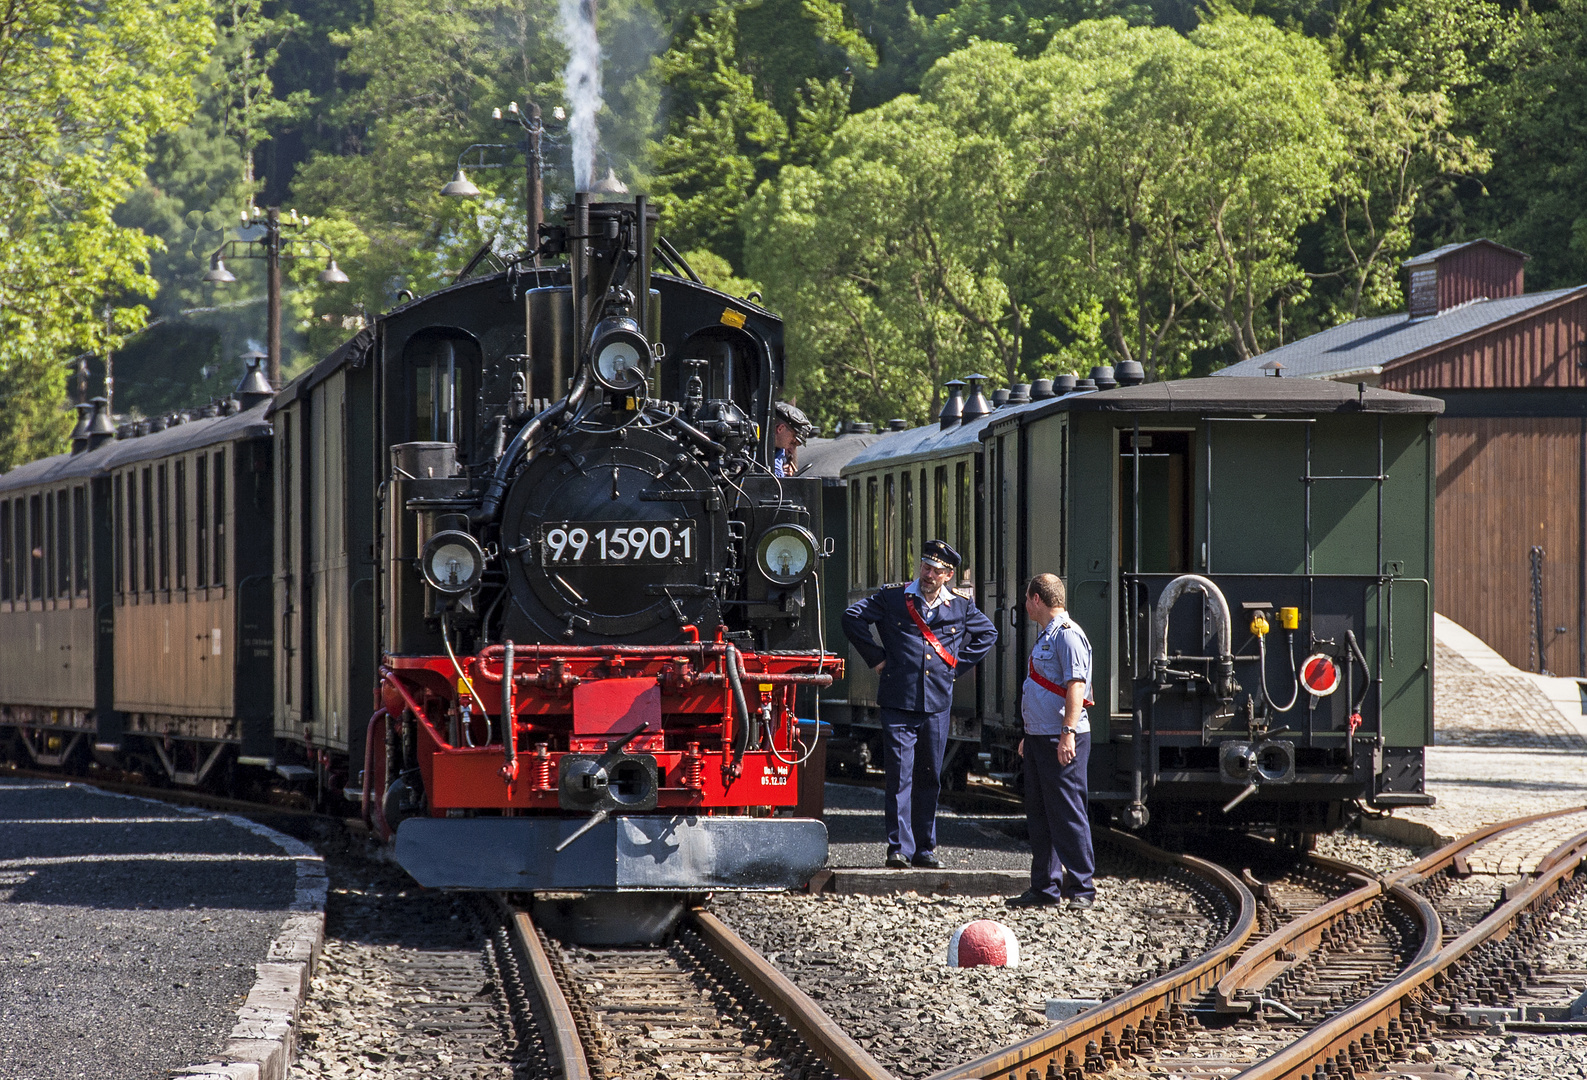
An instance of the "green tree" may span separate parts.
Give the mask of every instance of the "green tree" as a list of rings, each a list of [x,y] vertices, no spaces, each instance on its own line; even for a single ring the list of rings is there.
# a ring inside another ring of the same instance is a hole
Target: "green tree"
[[[141,303],[117,302],[108,321],[101,315],[106,296],[131,297],[154,290],[148,259],[158,240],[113,221],[112,210],[140,180],[153,137],[184,122],[194,106],[193,85],[214,35],[208,11],[199,0],[103,0],[91,9],[58,0],[17,0],[0,10],[0,122],[8,136],[0,144],[0,390],[9,404],[0,420],[0,468],[58,448],[71,425],[60,412],[68,355],[114,344],[147,316]]]

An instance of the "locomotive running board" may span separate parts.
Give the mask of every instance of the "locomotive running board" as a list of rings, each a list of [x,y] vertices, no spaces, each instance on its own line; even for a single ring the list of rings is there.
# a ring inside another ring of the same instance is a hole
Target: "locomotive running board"
[[[422,886],[447,889],[529,891],[642,891],[781,890],[802,887],[827,860],[826,824],[814,819],[683,816],[619,816],[596,825],[559,854],[554,848],[586,822],[579,818],[409,818],[396,831],[395,860]]]

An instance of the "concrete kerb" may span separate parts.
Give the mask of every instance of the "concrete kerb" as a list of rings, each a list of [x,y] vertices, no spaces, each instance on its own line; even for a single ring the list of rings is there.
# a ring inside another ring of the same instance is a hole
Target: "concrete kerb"
[[[269,841],[297,860],[297,882],[290,914],[268,950],[266,960],[256,965],[256,981],[238,1012],[237,1020],[221,1053],[211,1062],[176,1070],[172,1075],[192,1080],[284,1080],[295,1056],[299,1016],[323,945],[328,881],[322,858],[309,845],[245,818],[225,814],[223,819]]]

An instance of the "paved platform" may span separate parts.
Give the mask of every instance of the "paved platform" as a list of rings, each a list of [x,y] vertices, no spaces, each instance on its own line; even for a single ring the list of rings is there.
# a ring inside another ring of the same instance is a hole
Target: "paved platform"
[[[325,879],[319,857],[304,844],[244,819],[171,806],[63,782],[0,779],[0,1040],[0,1077],[15,1080],[70,1078],[261,1077],[282,1076],[290,1057],[296,1012],[323,933]]]
[[[1387,818],[1363,823],[1366,831],[1422,847],[1440,845],[1483,825],[1527,814],[1587,805],[1587,716],[1582,716],[1579,680],[1538,675],[1516,669],[1474,635],[1442,616],[1435,616],[1435,745],[1427,750],[1427,790],[1439,800],[1435,807],[1402,809]]]

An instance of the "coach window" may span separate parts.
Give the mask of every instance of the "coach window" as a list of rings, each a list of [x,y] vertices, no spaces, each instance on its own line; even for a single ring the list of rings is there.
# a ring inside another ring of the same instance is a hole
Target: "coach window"
[[[912,473],[905,471],[902,475],[902,566],[908,571],[914,564],[915,539],[914,518],[914,489]]]
[[[969,541],[969,534],[971,515],[971,496],[967,462],[958,462],[955,467],[955,546],[967,560],[971,556],[971,545]]]
[[[881,528],[877,478],[873,476],[866,479],[867,504],[866,517],[868,533],[866,572],[866,586],[873,589],[879,584],[880,550]]]
[[[71,547],[72,529],[70,507],[70,496],[68,490],[62,489],[56,493],[56,564],[55,568],[56,582],[56,597],[68,601],[72,594],[72,554]]]
[[[45,591],[46,556],[45,541],[45,521],[44,498],[36,494],[29,497],[29,531],[28,552],[30,565],[29,580],[29,598],[42,601]]]
[[[186,460],[179,459],[174,463],[175,485],[175,527],[173,539],[175,549],[176,589],[184,591],[188,588],[187,573],[188,529]]]
[[[937,466],[934,471],[933,536],[945,539],[949,536],[948,519],[949,492],[947,466]]]
[[[114,592],[118,599],[124,594],[125,528],[124,490],[122,474],[116,474],[113,479],[113,570]]]
[[[157,468],[157,488],[156,545],[158,561],[158,578],[160,591],[169,592],[171,584],[170,547],[170,498],[168,465],[161,463]]]
[[[155,522],[153,492],[153,467],[145,466],[141,473],[141,537],[143,580],[143,592],[152,594],[155,590]]]
[[[44,598],[53,599],[56,594],[56,566],[58,561],[56,545],[57,530],[56,517],[56,500],[53,493],[44,493],[43,498],[45,513],[45,531],[43,540],[45,576],[45,589]]]
[[[897,499],[895,474],[889,473],[884,475],[883,481],[882,536],[882,549],[881,562],[884,574],[889,581],[898,580],[896,576],[897,538]]]
[[[85,597],[89,594],[89,525],[87,503],[87,487],[80,485],[72,488],[73,518],[73,535],[75,590],[75,595]]]
[[[213,551],[213,585],[225,586],[227,572],[225,534],[226,482],[226,453],[224,449],[215,451],[213,469],[212,529]]]
[[[208,457],[204,453],[196,457],[194,482],[195,504],[194,520],[196,525],[194,583],[196,588],[205,588],[209,583],[209,546],[210,528],[208,518]]]
[[[929,508],[929,490],[927,484],[927,472],[923,466],[919,474],[919,534],[922,547],[927,540],[933,538],[928,530]],[[906,565],[906,572],[913,573],[913,568]]]
[[[849,483],[850,493],[850,537],[849,548],[851,567],[850,582],[852,589],[863,586],[862,557],[863,548],[861,542],[863,527],[863,519],[861,515],[861,484],[856,480]]]
[[[0,601],[7,602],[13,600],[14,572],[14,537],[12,531],[12,502],[8,500],[0,501]]]

